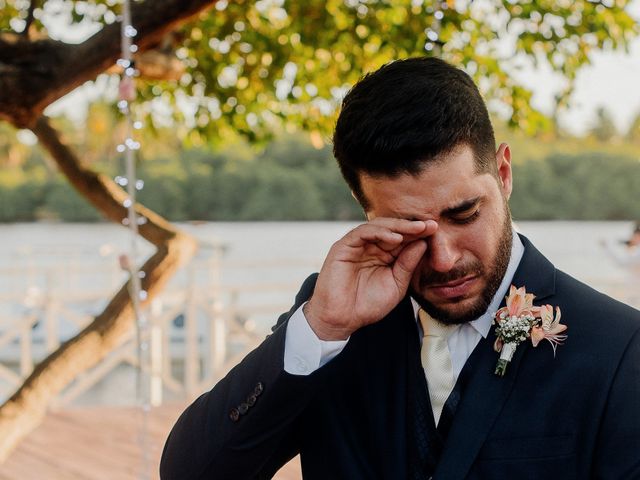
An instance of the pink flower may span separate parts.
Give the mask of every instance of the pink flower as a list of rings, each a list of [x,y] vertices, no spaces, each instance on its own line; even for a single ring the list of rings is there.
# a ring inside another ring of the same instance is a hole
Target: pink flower
[[[531,331],[531,339],[533,347],[537,347],[540,341],[544,339],[550,342],[554,351],[554,356],[557,346],[567,339],[567,335],[561,335],[567,328],[567,326],[560,324],[561,314],[560,308],[556,306],[555,314],[552,306],[547,304],[540,307],[538,307],[538,314],[541,320],[540,325],[534,326]]]
[[[554,309],[551,305],[533,306],[534,295],[526,292],[525,287],[517,288],[512,284],[509,293],[506,297],[506,306],[496,312],[494,319],[497,325],[496,330],[496,339],[493,346],[495,351],[500,353],[500,357],[496,366],[494,373],[500,376],[504,376],[507,367],[518,345],[529,338],[535,348],[544,339],[552,345],[554,357],[556,353],[556,348],[566,340],[567,335],[563,333],[568,326],[560,324],[561,314],[560,308],[556,307],[554,316]]]
[[[525,287],[516,288],[514,285],[511,285],[509,293],[506,298],[506,307],[500,308],[496,314],[496,319],[501,322],[503,319],[501,314],[506,313],[506,317],[520,317],[521,315],[529,313],[534,315],[539,307],[533,307],[532,303],[535,296],[530,293],[526,293]]]

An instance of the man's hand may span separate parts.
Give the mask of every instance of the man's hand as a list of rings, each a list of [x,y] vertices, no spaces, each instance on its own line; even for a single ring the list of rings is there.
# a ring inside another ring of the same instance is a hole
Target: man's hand
[[[304,308],[305,317],[317,336],[323,340],[344,340],[361,327],[379,321],[395,307],[406,294],[413,272],[428,248],[425,239],[437,230],[437,223],[433,221],[413,221],[391,218],[377,218],[355,228],[332,246],[321,269],[313,295]]]

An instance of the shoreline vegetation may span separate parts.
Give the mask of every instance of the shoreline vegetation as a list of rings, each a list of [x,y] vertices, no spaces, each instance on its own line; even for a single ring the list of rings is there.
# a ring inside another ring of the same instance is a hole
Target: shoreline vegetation
[[[138,177],[145,182],[137,200],[172,221],[336,221],[362,220],[363,214],[344,183],[328,145],[314,147],[307,133],[283,135],[257,149],[238,139],[229,140],[224,147],[207,145],[189,146],[180,145],[166,132],[157,132],[145,138],[138,165]],[[640,202],[634,201],[640,191],[640,150],[634,145],[638,139],[558,136],[544,139],[527,137],[518,132],[497,129],[496,140],[508,139],[513,151],[514,191],[510,203],[514,219],[521,220],[640,220]],[[74,222],[97,222],[102,220],[98,212],[81,198],[47,161],[42,152],[10,140],[9,132],[5,131],[0,146],[6,153],[3,167],[0,171],[0,223],[47,221]],[[84,146],[81,140],[76,142],[85,153],[82,157],[97,170],[114,177],[124,169],[110,152],[111,144]]]

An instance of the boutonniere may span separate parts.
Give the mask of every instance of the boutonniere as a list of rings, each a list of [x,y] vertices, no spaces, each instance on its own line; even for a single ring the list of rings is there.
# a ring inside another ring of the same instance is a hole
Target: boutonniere
[[[550,342],[555,356],[557,346],[562,344],[567,337],[563,332],[568,328],[560,323],[561,314],[559,306],[555,308],[555,315],[552,305],[533,306],[534,295],[526,292],[525,287],[516,288],[512,285],[506,299],[506,306],[498,310],[495,315],[494,321],[497,325],[496,332],[497,338],[494,344],[495,351],[501,354],[496,366],[495,375],[504,376],[508,364],[511,360],[518,345],[529,338],[535,348],[543,339]]]

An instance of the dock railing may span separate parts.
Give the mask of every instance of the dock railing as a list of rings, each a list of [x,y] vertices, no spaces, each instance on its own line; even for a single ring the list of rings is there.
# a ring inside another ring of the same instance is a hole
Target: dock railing
[[[290,308],[292,298],[305,274],[319,269],[320,260],[262,261],[248,261],[236,262],[224,260],[222,249],[209,249],[200,254],[172,280],[163,293],[153,300],[147,312],[150,323],[151,372],[142,377],[150,379],[151,405],[159,405],[167,398],[191,398],[209,389],[251,349],[262,341],[279,314]],[[76,334],[92,320],[126,278],[114,262],[90,265],[67,262],[58,265],[0,268],[0,279],[10,279],[14,288],[0,291],[0,399],[7,398],[31,372],[36,363],[58,348],[61,342]],[[132,329],[125,341],[92,369],[77,377],[71,385],[59,395],[54,407],[67,406],[79,400],[124,365],[128,368],[128,377],[133,385],[138,361],[135,329]],[[623,281],[603,283],[594,277],[590,283],[612,296],[640,308],[640,292],[635,285]],[[277,271],[281,278],[292,278],[291,282],[274,280],[268,271]],[[101,281],[87,281],[86,274]]]
[[[220,249],[202,252],[172,280],[165,290],[152,301],[146,313],[150,324],[151,371],[140,377],[150,379],[151,405],[160,405],[168,394],[172,398],[190,398],[208,389],[248,352],[263,340],[280,313],[287,311],[300,282],[300,272],[317,271],[320,262],[312,260],[225,262]],[[59,347],[61,342],[80,332],[101,309],[126,278],[115,266],[65,264],[26,269],[16,267],[0,269],[0,278],[20,278],[21,288],[0,292],[0,399],[5,399],[22,384],[37,363]],[[57,398],[53,408],[73,404],[123,366],[127,366],[133,385],[138,361],[135,328],[121,344],[93,368],[77,377]],[[296,273],[294,280],[282,282],[269,279],[270,275],[254,275],[275,268],[281,273],[288,270]],[[86,274],[102,278],[102,286],[96,287],[81,278]],[[225,272],[234,272],[235,281],[225,281]]]

